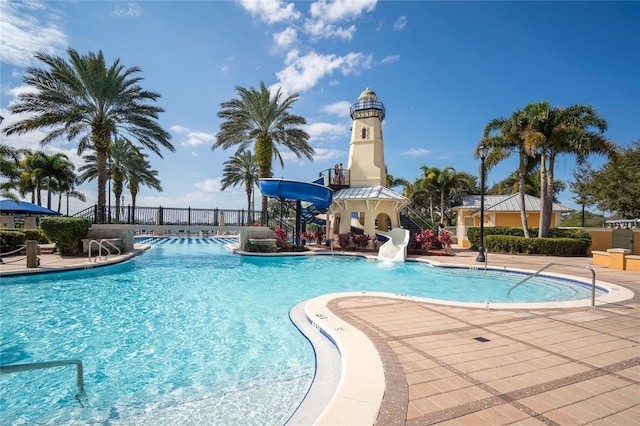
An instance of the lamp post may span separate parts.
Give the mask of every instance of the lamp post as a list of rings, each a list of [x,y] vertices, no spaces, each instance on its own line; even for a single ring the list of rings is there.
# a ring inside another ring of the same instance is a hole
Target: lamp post
[[[482,144],[478,150],[481,160],[481,185],[480,216],[480,240],[479,253],[475,261],[484,263],[486,260],[485,256],[484,241],[484,199],[485,177],[485,159],[488,153],[488,147]]]
[[[123,194],[121,197],[121,213],[122,211],[121,219],[121,223],[124,222],[125,218],[125,197]]]

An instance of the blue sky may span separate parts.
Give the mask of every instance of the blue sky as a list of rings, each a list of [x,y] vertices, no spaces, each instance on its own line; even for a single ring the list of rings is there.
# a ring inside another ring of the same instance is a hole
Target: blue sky
[[[20,2],[1,0],[0,33],[0,113],[5,119],[3,127],[19,119],[6,109],[25,88],[22,81],[26,66],[33,65],[33,51],[44,51],[66,57],[67,46],[82,53],[102,51],[110,65],[117,57],[125,67],[140,66],[143,88],[162,94],[160,124],[171,133],[176,152],[163,152],[164,160],[150,153],[151,164],[159,173],[164,192],[143,188],[136,203],[142,206],[244,208],[247,200],[242,187],[220,191],[223,164],[235,151],[210,150],[221,122],[217,116],[220,103],[237,97],[235,86],[258,87],[261,82],[301,96],[291,112],[305,117],[316,157],[314,162],[285,154],[285,169],[275,163],[274,176],[309,181],[337,162],[347,162],[351,122],[348,109],[367,86],[373,89],[387,108],[383,128],[386,166],[392,175],[413,180],[419,177],[421,165],[478,173],[479,162],[472,154],[486,124],[495,117],[507,117],[530,102],[548,100],[556,107],[587,102],[608,120],[607,138],[625,146],[640,138],[640,2],[457,2],[348,0],[288,1],[137,1]],[[65,153],[79,166],[83,162],[76,154],[77,143],[61,140],[40,149],[41,132],[2,138],[2,144]],[[71,200],[71,214],[96,202],[96,181],[80,186],[88,203]],[[489,171],[488,186],[504,178],[517,168],[516,157]],[[565,155],[556,162],[556,177],[570,182],[576,159]],[[565,206],[576,207],[569,192],[558,197]],[[598,167],[603,160],[595,156],[590,161]]]

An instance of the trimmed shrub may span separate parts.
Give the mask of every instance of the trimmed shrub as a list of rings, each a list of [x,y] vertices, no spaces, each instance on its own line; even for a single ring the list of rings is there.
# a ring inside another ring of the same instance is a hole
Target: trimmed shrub
[[[59,253],[69,255],[75,255],[81,252],[82,247],[81,240],[86,237],[91,226],[91,220],[82,218],[64,217],[47,217],[40,220],[40,227],[48,239],[56,244],[56,248]]]
[[[528,240],[539,240],[568,239],[578,239],[587,243],[587,250],[591,245],[591,237],[588,231],[576,228],[551,228],[549,231],[549,238],[539,239],[535,236]],[[512,236],[524,238],[524,232],[522,228],[514,227],[484,227],[485,244],[485,248],[489,249],[487,245],[487,237],[496,235],[505,236]],[[480,241],[480,227],[472,227],[467,230],[467,236],[471,244],[471,249],[478,249]],[[538,234],[538,228],[529,228],[531,236]],[[544,243],[535,243],[540,247]],[[566,254],[572,256],[578,254]],[[588,251],[583,254],[587,255]],[[546,254],[548,253],[538,253],[541,254]],[[553,255],[552,252],[548,254]]]
[[[15,250],[24,245],[26,240],[25,233],[17,230],[0,230],[0,252],[7,253]]]
[[[519,254],[541,254],[555,256],[587,256],[590,242],[583,239],[571,238],[528,238],[515,236],[501,235],[490,235],[485,237],[485,247],[489,252]]]

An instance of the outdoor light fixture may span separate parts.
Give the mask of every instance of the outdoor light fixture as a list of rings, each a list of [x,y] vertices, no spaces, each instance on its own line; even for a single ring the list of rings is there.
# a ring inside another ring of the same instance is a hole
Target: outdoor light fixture
[[[481,159],[481,185],[480,216],[480,240],[479,253],[475,261],[484,263],[486,260],[485,256],[484,239],[484,199],[485,177],[485,160],[488,153],[488,147],[483,144],[478,148],[478,152]]]

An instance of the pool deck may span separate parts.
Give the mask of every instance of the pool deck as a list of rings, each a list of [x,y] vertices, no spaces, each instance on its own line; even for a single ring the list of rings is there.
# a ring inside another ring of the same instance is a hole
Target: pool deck
[[[384,378],[379,402],[355,401],[366,409],[355,411],[345,408],[360,397],[347,394],[349,390],[338,391],[331,403],[331,410],[319,419],[318,424],[426,425],[431,424],[474,425],[584,425],[636,425],[640,416],[640,272],[613,270],[593,265],[591,258],[559,258],[555,257],[503,255],[488,253],[488,266],[535,271],[552,262],[589,266],[595,270],[597,279],[633,290],[633,299],[617,303],[599,304],[594,307],[499,309],[438,304],[404,298],[366,294],[328,295],[321,301],[330,314],[346,325],[334,329],[366,336],[367,349],[356,345],[340,347],[342,355],[354,369],[365,369],[364,373],[350,374],[350,383],[341,382],[341,386],[363,387],[371,394],[376,394],[375,374],[367,374],[369,363],[375,370],[380,363]],[[43,254],[40,269],[57,270],[85,266],[87,258],[69,258]],[[476,252],[454,248],[455,257],[425,257],[433,263],[480,266],[475,260]],[[585,269],[558,266],[548,271],[590,279],[590,272]],[[0,264],[0,274],[25,273],[24,265]]]

